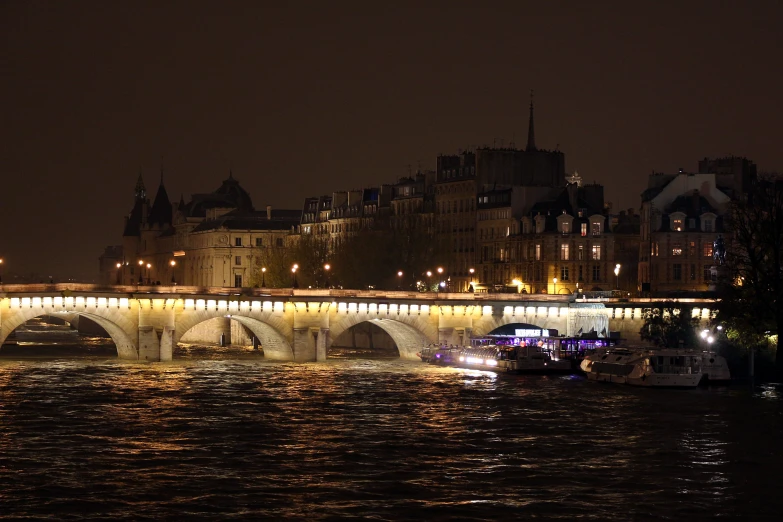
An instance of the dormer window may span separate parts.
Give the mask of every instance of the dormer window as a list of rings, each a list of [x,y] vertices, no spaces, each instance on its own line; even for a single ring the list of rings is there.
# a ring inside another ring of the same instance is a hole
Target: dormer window
[[[581,235],[582,237],[586,237],[588,232],[588,224],[586,223],[581,223]]]
[[[600,236],[601,234],[601,223],[599,222],[595,222],[591,223],[591,232],[593,236]]]
[[[684,220],[681,218],[674,218],[672,221],[672,230],[678,232],[683,231],[684,227]]]
[[[707,232],[713,232],[713,221],[710,219],[705,219],[704,222],[704,231]]]
[[[561,230],[562,234],[569,234],[571,230],[571,225],[569,222],[563,221],[561,224]]]
[[[693,231],[696,227],[696,222],[695,218],[689,218],[688,224],[688,228]]]

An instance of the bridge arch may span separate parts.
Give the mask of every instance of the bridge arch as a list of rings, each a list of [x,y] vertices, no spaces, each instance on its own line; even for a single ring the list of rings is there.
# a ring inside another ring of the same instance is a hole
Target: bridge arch
[[[64,311],[63,316],[83,316],[93,321],[105,330],[116,346],[119,358],[133,360],[138,359],[138,351],[133,339],[137,327],[120,314],[110,318],[101,315],[97,309],[95,313],[74,310],[74,311]],[[58,317],[58,312],[41,311],[40,309],[31,308],[20,310],[12,315],[5,318],[0,329],[0,346],[14,330],[31,319],[44,316]]]
[[[429,328],[423,328],[419,325],[413,325],[399,320],[374,317],[364,314],[353,314],[342,317],[338,322],[330,324],[330,340],[329,345],[343,333],[353,327],[364,322],[369,322],[384,330],[392,339],[397,347],[401,359],[410,360],[419,360],[417,353],[429,343],[437,340],[437,330],[431,331],[429,336],[424,330],[429,330]]]
[[[173,344],[178,343],[188,330],[201,323],[221,316],[238,322],[250,330],[259,341],[264,351],[264,358],[271,360],[292,361],[294,357],[291,340],[281,333],[291,329],[283,321],[270,314],[264,314],[260,317],[252,317],[234,313],[209,313],[204,311],[181,316],[177,321],[177,327],[173,340]]]
[[[556,313],[551,313],[548,308],[545,313],[530,315],[515,315],[508,313],[504,313],[500,315],[485,316],[481,321],[474,321],[472,334],[475,338],[487,335],[496,330],[508,325],[514,324],[527,325],[539,329],[557,329],[559,333],[565,333],[567,330],[567,308],[564,315],[558,307]]]

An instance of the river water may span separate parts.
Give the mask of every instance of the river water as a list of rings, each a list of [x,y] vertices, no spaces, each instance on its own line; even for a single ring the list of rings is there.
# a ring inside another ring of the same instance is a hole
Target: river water
[[[397,360],[336,359],[316,364],[268,363],[247,350],[188,346],[179,348],[172,363],[136,364],[97,354],[99,341],[84,340],[80,355],[23,358],[8,348],[0,356],[0,517],[63,520],[347,520],[502,520],[535,518],[541,520],[781,520],[780,470],[783,465],[783,400],[776,386],[711,388],[692,390],[648,390],[589,382],[580,377],[513,376],[430,366]]]

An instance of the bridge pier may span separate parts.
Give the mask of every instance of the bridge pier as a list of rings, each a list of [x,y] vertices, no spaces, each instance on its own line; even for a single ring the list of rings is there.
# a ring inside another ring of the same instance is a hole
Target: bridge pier
[[[305,327],[301,328],[294,328],[293,333],[294,340],[292,348],[293,350],[293,358],[294,362],[313,362],[317,360],[316,351],[316,333],[312,331],[310,327]]]
[[[459,344],[455,337],[455,328],[451,327],[440,327],[438,330],[439,336],[438,334],[439,343],[449,345],[454,345]]]
[[[316,362],[323,362],[327,360],[327,349],[330,344],[329,333],[329,328],[320,328],[320,330],[317,334],[316,345]]]

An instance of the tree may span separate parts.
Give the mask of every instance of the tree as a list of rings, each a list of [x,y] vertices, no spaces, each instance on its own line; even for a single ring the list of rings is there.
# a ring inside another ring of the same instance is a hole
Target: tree
[[[250,278],[250,285],[256,287],[261,287],[262,284],[269,288],[282,288],[291,287],[292,283],[292,277],[291,268],[294,263],[294,253],[291,247],[284,247],[270,246],[257,248],[257,255],[255,256],[256,264],[253,268]],[[261,268],[267,268],[262,276]]]
[[[699,324],[698,319],[693,317],[692,307],[679,303],[669,302],[643,311],[644,323],[640,331],[641,338],[652,342],[657,346],[671,347],[676,348],[681,346],[690,348],[697,347],[699,342],[697,332]]]
[[[779,375],[783,375],[783,351],[779,334],[783,324],[783,180],[766,177],[755,182],[746,196],[733,203],[730,214],[731,234],[727,241],[726,264],[718,267],[718,283],[720,302],[718,319],[726,328],[737,331],[740,336],[746,335],[755,345],[761,337],[767,338],[772,334],[778,334],[775,364]]]

